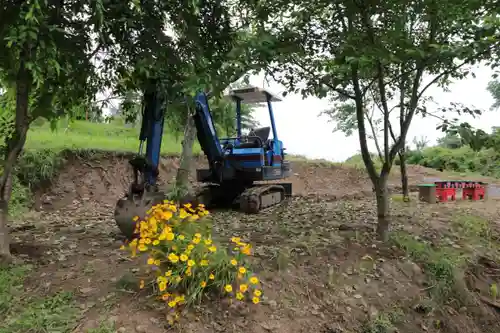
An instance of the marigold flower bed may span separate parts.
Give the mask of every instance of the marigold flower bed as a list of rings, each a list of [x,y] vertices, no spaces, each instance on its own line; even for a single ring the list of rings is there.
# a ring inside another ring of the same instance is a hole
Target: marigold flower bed
[[[178,311],[181,307],[187,307],[202,300],[203,296],[211,292],[216,294],[221,293],[225,296],[240,302],[250,301],[255,304],[259,304],[262,294],[258,277],[253,274],[248,266],[247,257],[251,255],[251,245],[241,241],[239,237],[231,237],[231,248],[227,249],[222,248],[212,240],[211,225],[208,212],[203,205],[192,207],[189,203],[180,207],[171,201],[164,201],[164,203],[151,208],[143,218],[135,217],[137,238],[121,248],[129,250],[132,257],[144,258],[147,273],[151,279],[141,280],[140,285],[141,290],[147,285],[151,286],[158,299],[167,303],[172,312],[171,318],[179,318]]]

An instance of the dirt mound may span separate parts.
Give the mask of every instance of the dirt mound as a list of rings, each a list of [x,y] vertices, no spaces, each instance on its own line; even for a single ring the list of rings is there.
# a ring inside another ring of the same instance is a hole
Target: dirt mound
[[[52,180],[51,184],[37,191],[35,198],[35,210],[43,210],[58,209],[78,202],[89,203],[98,203],[103,207],[113,207],[117,199],[123,196],[132,180],[132,170],[127,161],[133,156],[129,154],[105,153],[90,154],[84,157],[75,153],[67,153],[64,166],[56,179]],[[346,199],[359,199],[372,196],[372,185],[365,170],[332,163],[321,163],[313,161],[292,161],[292,176],[283,181],[292,183],[293,195],[299,196],[328,197],[333,200]],[[419,166],[409,165],[408,169],[410,190],[415,192],[417,184],[437,179],[466,179],[458,175],[452,175]],[[160,186],[167,186],[173,182],[179,163],[179,157],[172,156],[162,158],[160,166],[159,180]],[[396,165],[389,179],[389,187],[392,192],[401,192],[399,169]],[[206,168],[207,164],[204,155],[195,158],[192,169],[190,182],[195,183],[194,177],[196,168]],[[495,181],[487,179],[491,184]]]
[[[69,154],[66,158],[66,162],[58,176],[51,182],[50,186],[39,190],[35,197],[35,209],[57,209],[71,205],[77,202],[99,202],[103,205],[113,205],[119,197],[123,196],[132,180],[132,170],[128,163],[130,155],[103,153],[84,158],[76,154]],[[292,183],[294,195],[328,195],[337,196],[350,195],[360,192],[371,193],[371,185],[363,170],[330,164],[320,165],[316,163],[303,162],[297,161],[292,164],[293,175],[285,181]],[[165,185],[172,183],[179,164],[179,157],[166,157],[161,160],[159,179],[160,184]],[[206,167],[206,161],[204,157],[198,157],[193,164],[192,176],[196,173],[194,169]]]

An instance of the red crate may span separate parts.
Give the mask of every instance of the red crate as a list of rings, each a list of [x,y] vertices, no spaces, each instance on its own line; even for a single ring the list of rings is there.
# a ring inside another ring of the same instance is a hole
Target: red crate
[[[454,188],[436,188],[436,196],[440,202],[447,202],[449,197],[452,200],[450,201],[455,201],[456,199],[456,189]]]
[[[462,199],[464,200],[469,198],[474,201],[484,199],[485,195],[485,188],[479,184],[476,185],[479,185],[474,187],[468,188],[464,188],[462,192]]]

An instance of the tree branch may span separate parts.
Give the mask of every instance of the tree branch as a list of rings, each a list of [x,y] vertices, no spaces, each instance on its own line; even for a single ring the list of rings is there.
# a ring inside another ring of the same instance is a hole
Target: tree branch
[[[381,163],[384,163],[384,159],[377,136],[377,135],[374,123],[373,122],[373,109],[375,106],[374,104],[372,107],[372,111],[371,116],[368,112],[365,107],[365,115],[371,129],[371,130],[376,148],[378,153],[379,158]]]

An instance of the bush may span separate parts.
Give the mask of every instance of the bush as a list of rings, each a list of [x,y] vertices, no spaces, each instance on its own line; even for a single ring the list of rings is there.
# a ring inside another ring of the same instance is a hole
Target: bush
[[[472,172],[479,173],[486,176],[500,177],[500,155],[492,149],[486,149],[476,152],[465,146],[457,149],[452,149],[441,147],[433,147],[425,149],[421,151],[409,151],[407,154],[407,160],[408,164],[415,164],[430,168],[447,170],[459,172]]]
[[[230,251],[224,250],[212,240],[210,221],[207,217],[208,213],[202,204],[193,209],[190,204],[179,207],[172,202],[166,200],[163,204],[155,206],[149,210],[143,219],[135,217],[137,237],[127,245],[133,258],[139,254],[147,261],[146,279],[140,281],[140,288],[150,286],[159,299],[166,302],[171,311],[169,322],[178,317],[178,311],[182,306],[187,307],[200,301],[211,293],[221,293],[233,300],[243,302],[249,300],[255,304],[259,303],[262,293],[259,287],[259,280],[248,268],[247,258],[251,253],[251,246],[243,242],[237,237],[232,238]]]

